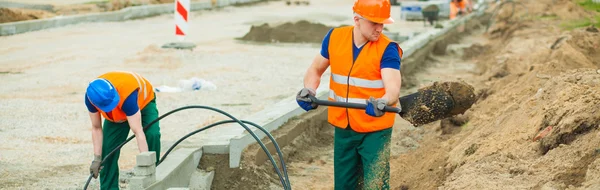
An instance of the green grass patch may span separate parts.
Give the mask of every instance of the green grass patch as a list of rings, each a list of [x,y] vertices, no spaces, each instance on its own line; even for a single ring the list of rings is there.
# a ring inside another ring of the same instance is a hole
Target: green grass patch
[[[575,20],[567,21],[563,22],[560,26],[563,30],[569,30],[569,31],[577,28],[586,27],[592,25],[593,25],[596,27],[600,27],[600,15],[597,15],[594,19],[590,19],[586,18]]]
[[[577,28],[586,27],[592,25],[596,27],[600,27],[600,13],[600,3],[595,3],[591,1],[593,0],[577,0],[577,4],[582,7],[586,10],[595,12],[597,13],[593,19],[585,18],[583,18],[575,20],[565,21],[560,24],[560,27],[564,30],[572,30]]]
[[[584,9],[593,11],[600,12],[600,3],[595,3],[591,1],[593,0],[579,0],[578,3],[578,4],[584,8]]]
[[[83,4],[104,4],[109,3],[109,0],[95,0],[97,1],[92,1],[86,2]]]

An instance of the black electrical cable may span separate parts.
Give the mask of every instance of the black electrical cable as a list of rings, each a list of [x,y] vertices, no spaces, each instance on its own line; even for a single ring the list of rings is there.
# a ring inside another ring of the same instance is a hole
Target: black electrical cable
[[[262,127],[261,126],[249,121],[244,120],[240,120],[244,123],[252,125],[260,130],[266,134],[273,143],[276,150],[278,154],[283,171],[285,180],[286,180],[287,186],[291,189],[286,167],[283,157],[283,155],[278,144],[270,133]],[[158,163],[158,164],[162,163],[170,152],[179,144],[184,140],[196,134],[209,128],[210,128],[223,124],[232,123],[237,121],[231,120],[225,120],[223,121],[217,122],[197,130],[190,133],[181,138],[177,141],[167,150]],[[271,157],[270,153],[266,153],[268,154],[267,156]],[[284,189],[286,189],[285,186],[284,184]]]
[[[284,180],[279,169],[276,164],[268,150],[260,140],[250,129],[239,120],[226,112],[218,109],[206,106],[192,105],[194,106],[186,106],[178,108],[167,113],[162,115],[148,124],[143,128],[144,132],[146,130],[155,123],[169,115],[182,110],[196,108],[202,109],[206,109],[221,113],[221,114],[225,115],[242,126],[252,135],[262,148],[267,154],[279,177],[284,189],[292,189],[289,187],[289,183],[285,183],[290,180],[288,179],[286,174],[286,180]],[[101,162],[101,164],[105,162],[106,158],[113,155],[113,154],[128,142],[132,140],[135,136],[134,134],[126,140],[126,141],[122,143],[110,152]],[[87,189],[92,177],[92,174],[90,174],[83,189]],[[283,172],[287,173],[285,168]],[[283,162],[283,159],[280,160]],[[217,125],[211,126],[213,127]],[[267,131],[262,131],[265,132]]]

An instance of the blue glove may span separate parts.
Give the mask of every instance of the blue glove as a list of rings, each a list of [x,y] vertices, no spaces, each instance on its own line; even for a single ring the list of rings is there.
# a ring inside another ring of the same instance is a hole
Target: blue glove
[[[300,107],[307,111],[309,111],[318,107],[318,105],[314,103],[311,102],[313,101],[309,98],[309,94],[311,96],[315,96],[316,94],[314,90],[307,88],[303,88],[302,90],[298,92],[296,99],[297,102]]]
[[[371,98],[366,101],[367,102],[367,106],[365,110],[366,114],[367,114],[374,117],[380,117],[384,115],[385,113],[383,110],[387,104],[387,100],[381,98],[377,99],[370,97]]]

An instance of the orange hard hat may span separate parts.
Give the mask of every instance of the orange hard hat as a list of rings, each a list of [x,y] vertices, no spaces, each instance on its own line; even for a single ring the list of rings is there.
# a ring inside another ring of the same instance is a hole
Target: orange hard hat
[[[390,24],[395,21],[390,17],[391,5],[389,0],[355,0],[353,8],[353,11],[363,17],[373,22],[383,24]]]

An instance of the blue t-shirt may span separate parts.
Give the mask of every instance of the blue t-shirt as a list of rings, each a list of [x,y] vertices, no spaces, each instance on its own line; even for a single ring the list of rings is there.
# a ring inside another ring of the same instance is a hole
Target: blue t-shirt
[[[136,89],[126,98],[122,106],[122,109],[124,113],[128,116],[129,116],[133,115],[139,111],[138,100],[138,90]],[[91,103],[87,97],[86,93],[84,100],[85,98],[85,103],[87,108],[89,112],[94,113],[98,112],[98,111],[95,106]]]
[[[380,66],[382,70],[384,68],[389,68],[396,69],[400,70],[401,60],[401,59],[398,52],[399,52],[398,47],[396,42],[391,42],[386,48],[382,57]],[[333,29],[331,29],[325,36],[322,43],[321,55],[325,58],[329,59],[329,54],[328,49],[330,36]],[[353,43],[353,61],[356,61],[357,58],[364,45],[363,46],[359,48]]]

